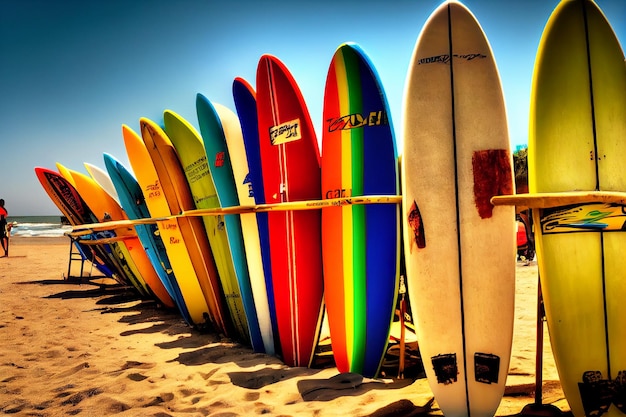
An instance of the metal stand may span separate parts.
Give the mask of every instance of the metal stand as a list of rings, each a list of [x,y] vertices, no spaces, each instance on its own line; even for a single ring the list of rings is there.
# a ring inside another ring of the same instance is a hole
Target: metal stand
[[[82,279],[83,275],[85,258],[84,257],[80,250],[77,246],[77,240],[70,236],[70,249],[68,266],[68,270],[66,279],[72,279],[71,273],[71,269],[73,261],[80,261],[80,275],[76,278]]]
[[[405,301],[406,287],[404,283],[404,277],[402,274],[400,277],[399,291],[400,299],[400,309],[399,314],[401,330],[400,341],[399,370],[398,368],[398,379],[404,379],[405,359],[406,348],[405,343],[405,332],[406,334],[405,323],[406,303]]]
[[[536,363],[536,367],[535,372],[536,376],[535,399],[535,403],[526,405],[522,410],[519,415],[526,416],[544,416],[548,417],[557,416],[562,416],[563,412],[556,406],[549,404],[542,404],[542,381],[543,359],[543,320],[545,316],[545,311],[543,305],[543,300],[540,279],[538,285],[537,314]]]

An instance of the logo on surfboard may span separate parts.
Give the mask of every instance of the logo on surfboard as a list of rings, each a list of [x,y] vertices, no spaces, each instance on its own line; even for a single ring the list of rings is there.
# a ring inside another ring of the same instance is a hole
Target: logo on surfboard
[[[389,124],[387,112],[383,110],[373,111],[366,115],[357,113],[346,115],[336,118],[331,118],[327,119],[328,128],[328,132],[333,132],[339,130],[347,130],[357,128],[374,126],[385,125]]]
[[[270,135],[270,140],[272,145],[278,145],[294,141],[301,139],[301,135],[300,122],[299,118],[289,121],[288,121],[279,125],[270,127],[269,131]]]
[[[251,173],[247,173],[244,179],[243,184],[244,185],[248,184],[248,196],[250,197],[254,197],[254,194],[252,180],[250,174]]]
[[[542,233],[554,233],[596,231],[626,231],[626,206],[613,203],[592,203],[579,205],[563,207],[559,207],[554,209],[544,209],[543,214],[540,221]]]
[[[147,195],[147,199],[158,197],[161,195],[161,188],[160,184],[158,180],[157,180],[152,184],[148,184],[146,188],[146,192],[143,194]]]
[[[418,60],[418,65],[438,63],[446,64],[450,63],[451,59],[451,54],[443,54],[434,56],[422,58]],[[462,59],[467,61],[471,61],[477,59],[483,59],[487,57],[486,55],[479,53],[470,53],[468,54],[452,54],[452,57]]]
[[[223,167],[225,160],[225,152],[223,151],[216,153],[215,158],[214,166],[217,167]]]
[[[83,215],[85,214],[83,206],[79,204],[80,198],[73,189],[69,187],[67,183],[60,179],[59,177],[50,175],[45,172],[45,175],[51,186],[63,197],[65,202],[69,205],[74,212]]]
[[[206,155],[205,155],[184,167],[185,174],[190,182],[193,183],[200,180],[205,176],[209,175],[210,173]]]
[[[352,189],[333,189],[331,190],[327,190],[325,194],[325,198],[327,199],[346,198],[351,197],[352,191]]]

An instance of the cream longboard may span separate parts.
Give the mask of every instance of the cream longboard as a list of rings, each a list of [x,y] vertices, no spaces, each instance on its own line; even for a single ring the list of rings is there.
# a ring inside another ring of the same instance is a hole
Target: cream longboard
[[[512,207],[495,207],[489,202],[492,196],[512,193],[513,188],[510,149],[503,95],[493,54],[483,31],[471,12],[460,3],[451,1],[442,4],[428,19],[418,39],[409,70],[404,101],[404,150],[402,158],[404,237],[408,288],[420,350],[430,386],[441,409],[446,416],[493,416],[503,396],[511,352],[514,315],[515,256],[514,211]]]

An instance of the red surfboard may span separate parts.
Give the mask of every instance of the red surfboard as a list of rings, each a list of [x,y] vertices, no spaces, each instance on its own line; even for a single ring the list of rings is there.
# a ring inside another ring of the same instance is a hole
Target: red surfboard
[[[260,59],[257,70],[257,92],[260,152],[264,194],[266,203],[274,203],[321,199],[320,153],[315,133],[308,110],[298,86],[286,66],[275,57],[266,54]],[[268,216],[272,278],[279,337],[283,360],[288,366],[309,366],[318,339],[323,305],[323,284],[321,242],[321,210],[316,210],[269,212]]]

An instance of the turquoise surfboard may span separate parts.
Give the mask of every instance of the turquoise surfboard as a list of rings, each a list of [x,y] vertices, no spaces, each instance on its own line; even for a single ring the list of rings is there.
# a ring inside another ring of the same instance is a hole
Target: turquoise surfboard
[[[193,321],[190,316],[174,274],[162,240],[156,224],[139,224],[134,226],[138,236],[159,278],[170,295],[187,323],[193,326]],[[146,204],[142,189],[134,177],[123,164],[110,154],[104,153],[104,160],[106,168],[120,202],[129,219],[133,220],[151,217]]]
[[[222,124],[212,104],[202,95],[198,93],[196,101],[196,108],[199,124],[208,164],[215,186],[221,207],[230,207],[240,205],[224,131]],[[223,220],[228,237],[228,240],[233,259],[245,312],[248,318],[252,345],[256,352],[265,350],[252,288],[244,244],[240,215],[226,215]]]
[[[242,276],[241,271],[237,266],[239,259],[237,255],[233,253],[233,249],[228,232],[228,224],[223,216],[205,216],[203,219],[224,292],[231,318],[241,340],[251,344],[256,351],[262,351],[262,346],[257,345],[254,336],[254,332],[256,317],[250,315],[246,305],[246,289],[249,285],[246,265],[246,275]],[[200,135],[190,123],[179,115],[170,110],[165,110],[164,115],[165,129],[175,148],[184,170],[197,209],[207,209],[219,207],[219,201],[211,171],[207,165],[206,153]]]

